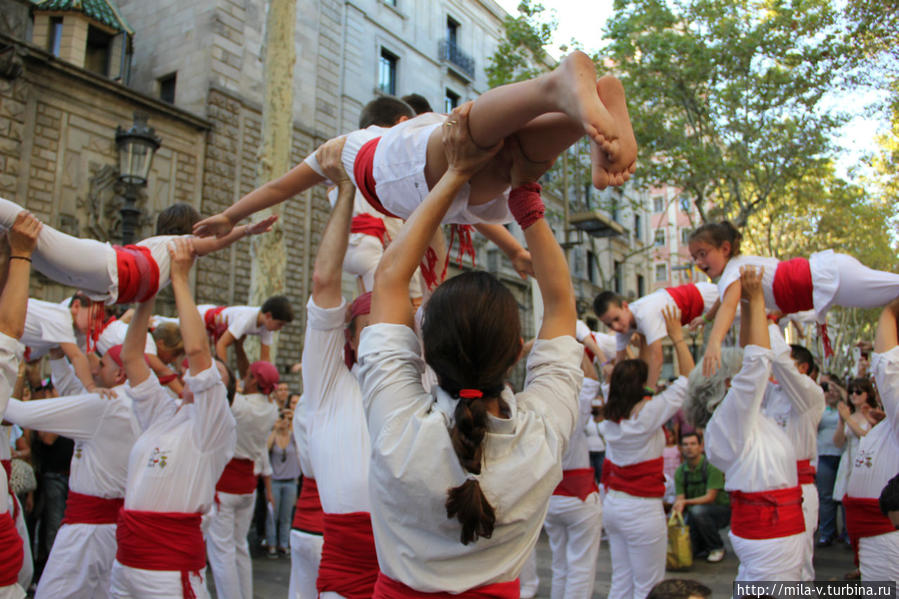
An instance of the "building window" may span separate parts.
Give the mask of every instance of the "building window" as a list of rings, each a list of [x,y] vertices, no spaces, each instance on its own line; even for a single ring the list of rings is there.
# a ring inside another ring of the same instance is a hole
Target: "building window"
[[[665,229],[660,229],[655,232],[654,239],[654,245],[657,247],[665,247],[666,243]]]
[[[645,283],[645,279],[643,275],[637,274],[637,293],[638,297],[642,297],[646,294]]]
[[[452,19],[451,17],[447,17],[447,23],[446,36],[447,42],[453,46],[456,46],[458,42],[459,23]]]
[[[594,253],[590,250],[587,250],[587,277],[590,282],[594,284],[596,283],[595,271],[596,257]]]
[[[444,113],[450,113],[455,108],[459,105],[460,96],[448,89],[445,90],[444,107]]]
[[[659,282],[668,280],[668,271],[667,264],[663,263],[655,264],[655,281]]]
[[[63,17],[50,17],[49,29],[48,44],[47,50],[55,56],[59,58],[63,24]]]
[[[689,197],[685,194],[681,194],[679,197],[679,205],[680,211],[686,214],[690,213],[691,207],[691,202]]]
[[[665,211],[665,199],[660,196],[653,198],[653,211],[656,213],[660,213]]]
[[[615,293],[620,294],[622,293],[623,285],[623,264],[615,260],[613,265],[614,269],[614,280],[613,285]]]
[[[689,241],[692,231],[686,227],[681,230],[681,242],[683,246],[689,245]]]
[[[164,77],[163,77],[158,80],[159,86],[159,96],[162,101],[167,102],[171,104],[175,104],[176,77],[176,73],[172,73]]]
[[[640,213],[636,213],[634,216],[634,235],[636,240],[642,240],[642,221]]]
[[[110,52],[111,48],[112,36],[106,32],[90,25],[88,29],[87,43],[85,57],[85,69],[94,73],[107,77],[109,73]]]
[[[396,95],[396,86],[398,57],[382,47],[379,62],[379,92],[390,95]]]
[[[382,0],[384,3],[385,4],[395,8],[397,7],[397,0]]]

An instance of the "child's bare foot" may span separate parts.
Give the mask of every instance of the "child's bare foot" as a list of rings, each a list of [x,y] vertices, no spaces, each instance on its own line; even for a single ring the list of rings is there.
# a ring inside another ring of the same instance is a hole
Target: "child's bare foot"
[[[619,127],[616,117],[607,110],[597,93],[596,71],[592,60],[582,52],[576,51],[566,57],[558,68],[553,72],[555,85],[554,91],[563,112],[576,121],[581,122],[588,137],[611,156],[617,157],[619,150]]]
[[[617,152],[613,153],[603,148],[601,144],[591,144],[593,172],[593,185],[601,190],[610,185],[617,186],[623,184],[635,170],[637,151],[637,145],[628,115],[623,86],[619,80],[612,76],[603,76],[596,84],[596,91],[601,101],[615,120],[619,133],[617,144]]]

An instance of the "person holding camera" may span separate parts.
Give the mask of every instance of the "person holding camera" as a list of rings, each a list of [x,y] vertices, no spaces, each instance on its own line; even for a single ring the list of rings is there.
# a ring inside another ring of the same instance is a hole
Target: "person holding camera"
[[[268,554],[269,558],[277,558],[279,554],[287,555],[288,551],[292,512],[296,500],[298,479],[300,475],[300,467],[295,439],[292,430],[293,410],[282,409],[267,442],[272,471],[272,484],[273,510],[268,512],[266,530]]]

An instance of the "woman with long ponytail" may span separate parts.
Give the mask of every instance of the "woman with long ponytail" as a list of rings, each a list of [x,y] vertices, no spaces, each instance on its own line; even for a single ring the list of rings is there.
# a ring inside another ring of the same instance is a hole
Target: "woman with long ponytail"
[[[431,593],[452,593],[454,597],[519,597],[518,574],[537,541],[551,494],[562,478],[561,459],[577,421],[582,348],[574,339],[576,313],[573,292],[564,255],[544,219],[537,178],[551,165],[527,162],[515,138],[505,140],[513,166],[509,204],[526,237],[545,309],[539,338],[529,356],[524,390],[516,396],[504,383],[522,348],[518,305],[512,294],[494,276],[483,272],[467,272],[440,284],[424,308],[421,344],[415,334],[407,285],[458,191],[499,147],[485,150],[474,145],[467,132],[468,105],[456,110],[443,129],[450,167],[385,252],[374,281],[370,326],[363,330],[359,349],[360,377],[372,444],[370,483],[373,528],[380,570],[374,598],[421,597]],[[424,357],[437,376],[438,384],[429,394],[421,384]]]

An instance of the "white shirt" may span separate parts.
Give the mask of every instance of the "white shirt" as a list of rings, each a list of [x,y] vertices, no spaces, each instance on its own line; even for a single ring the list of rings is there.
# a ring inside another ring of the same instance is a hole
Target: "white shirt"
[[[766,309],[771,310],[778,308],[773,293],[773,283],[775,274],[780,261],[775,258],[755,256],[739,255],[729,259],[717,283],[719,296],[723,301],[726,290],[729,286],[740,279],[740,266],[747,265],[764,268],[761,280]]]
[[[17,378],[19,361],[22,353],[21,346],[16,339],[0,332],[0,415],[5,414]],[[5,469],[0,468],[0,514],[9,512],[12,506],[8,491],[8,484]],[[7,433],[0,435],[0,449],[4,453],[0,454],[0,459],[9,459],[11,451]]]
[[[596,380],[584,377],[578,400],[578,413],[576,427],[569,440],[568,448],[562,458],[562,467],[563,471],[590,467],[589,454],[590,450],[587,437],[586,426],[591,418],[592,402],[600,393],[600,383]]]
[[[295,408],[292,422],[295,444],[301,471],[304,478],[308,478],[315,479],[314,469],[312,467],[308,449],[308,431],[307,426],[308,416],[306,408],[305,394],[300,396]]]
[[[608,359],[614,358],[617,348],[617,344],[615,335],[592,331],[585,322],[581,320],[577,320],[575,337],[577,341],[582,343],[587,336],[591,336]]]
[[[237,434],[233,457],[264,462],[268,457],[267,440],[278,417],[278,406],[265,395],[258,393],[245,395],[239,393],[235,395],[231,406],[231,410],[237,425]],[[261,471],[265,471],[264,466]]]
[[[171,261],[169,251],[169,247],[175,239],[182,238],[193,239],[194,235],[184,235],[180,236],[170,235],[154,236],[137,242],[136,245],[147,247],[150,251],[151,256],[156,263],[159,271],[159,289],[163,288],[170,282],[171,266]]]
[[[659,458],[665,446],[665,437],[661,426],[671,418],[683,404],[687,396],[687,377],[680,376],[662,392],[644,403],[637,414],[617,422],[606,419],[599,423],[599,429],[605,439],[606,447],[606,458],[618,466],[627,466]]]
[[[78,493],[106,498],[119,498],[124,496],[127,477],[128,457],[135,442],[141,431],[132,409],[126,385],[114,388],[117,396],[109,400],[96,394],[89,394],[23,402],[12,398],[7,411],[8,420],[26,428],[54,433],[73,440],[74,447],[69,476],[69,488]]]
[[[591,415],[584,428],[585,434],[587,438],[587,443],[589,452],[604,452],[606,447],[604,439],[600,431],[599,424],[601,423],[594,420]]]
[[[345,301],[336,307],[325,309],[318,307],[311,296],[307,304],[307,320],[303,356],[304,397],[306,401],[309,457],[315,474],[323,511],[327,513],[337,514],[372,511],[369,495],[369,465],[371,458],[371,444],[362,401],[362,394],[356,376],[344,364],[344,335],[346,307]]]
[[[777,382],[767,384],[762,406],[763,412],[784,429],[793,444],[797,460],[809,459],[813,465],[817,463],[817,429],[825,408],[825,402],[823,390],[814,380],[798,371],[791,357],[791,350],[784,340],[777,325],[771,324],[769,328],[773,356],[772,373]]]
[[[235,340],[239,340],[248,335],[254,335],[260,337],[260,343],[271,346],[273,342],[273,332],[266,329],[264,325],[257,324],[257,320],[260,314],[260,308],[248,306],[227,306],[216,316],[219,320],[227,325],[227,331],[231,333]],[[199,305],[198,309],[202,317],[207,310],[216,308],[216,305]]]
[[[872,359],[872,369],[883,404],[886,417],[860,439],[858,448],[850,465],[851,469],[846,494],[853,497],[864,498],[878,498],[889,480],[899,472],[899,345],[884,353],[874,353]]]
[[[51,349],[55,348],[64,343],[78,344],[75,333],[72,316],[69,308],[61,304],[32,299],[28,299],[24,333],[20,341],[30,348],[32,358],[39,357]]]
[[[50,365],[51,375],[51,379],[56,390],[60,396],[72,396],[86,394],[87,391],[82,382],[77,376],[68,360],[64,358],[48,360]]]
[[[135,443],[129,458],[125,509],[163,512],[206,513],[212,505],[215,485],[232,455],[236,440],[235,421],[227,402],[227,392],[214,362],[209,368],[195,375],[185,374],[184,380],[194,394],[194,403],[179,405],[152,373],[145,381],[129,390],[134,411],[144,431]]]
[[[676,302],[666,289],[660,289],[629,304],[629,308],[633,316],[635,324],[635,330],[644,336],[648,345],[667,336],[667,330],[662,311],[669,306],[677,308]],[[717,287],[710,283],[694,283],[703,299],[703,313],[709,310],[717,299]],[[617,334],[617,350],[622,351],[626,349],[634,330]]]
[[[773,354],[771,350],[750,344],[745,349],[742,369],[732,379],[731,386],[722,402],[717,408],[707,426],[705,436],[706,453],[710,462],[725,473],[725,487],[727,491],[757,492],[794,487],[798,484],[795,449],[786,432],[771,418],[762,413],[761,406],[770,371]]]
[[[528,358],[525,389],[517,395],[507,388],[501,393],[511,412],[508,419],[488,415],[488,430],[483,447],[483,466],[477,480],[497,515],[492,537],[464,546],[460,541],[461,526],[457,519],[447,519],[445,504],[448,490],[464,483],[469,474],[460,464],[449,435],[457,402],[438,386],[427,393],[421,383],[423,364],[419,342],[412,329],[402,325],[379,323],[363,329],[359,351],[360,377],[372,440],[371,484],[373,529],[381,570],[388,576],[421,591],[456,593],[482,585],[515,579],[536,543],[552,492],[562,479],[561,458],[578,421],[577,398],[583,375],[579,367],[584,349],[570,335],[550,340],[537,339]]]
[[[100,354],[104,354],[111,348],[117,345],[123,344],[126,336],[129,324],[119,320],[115,320],[105,327],[97,339],[96,346],[97,350]],[[146,336],[144,354],[157,355],[157,347],[152,335],[148,332]]]

